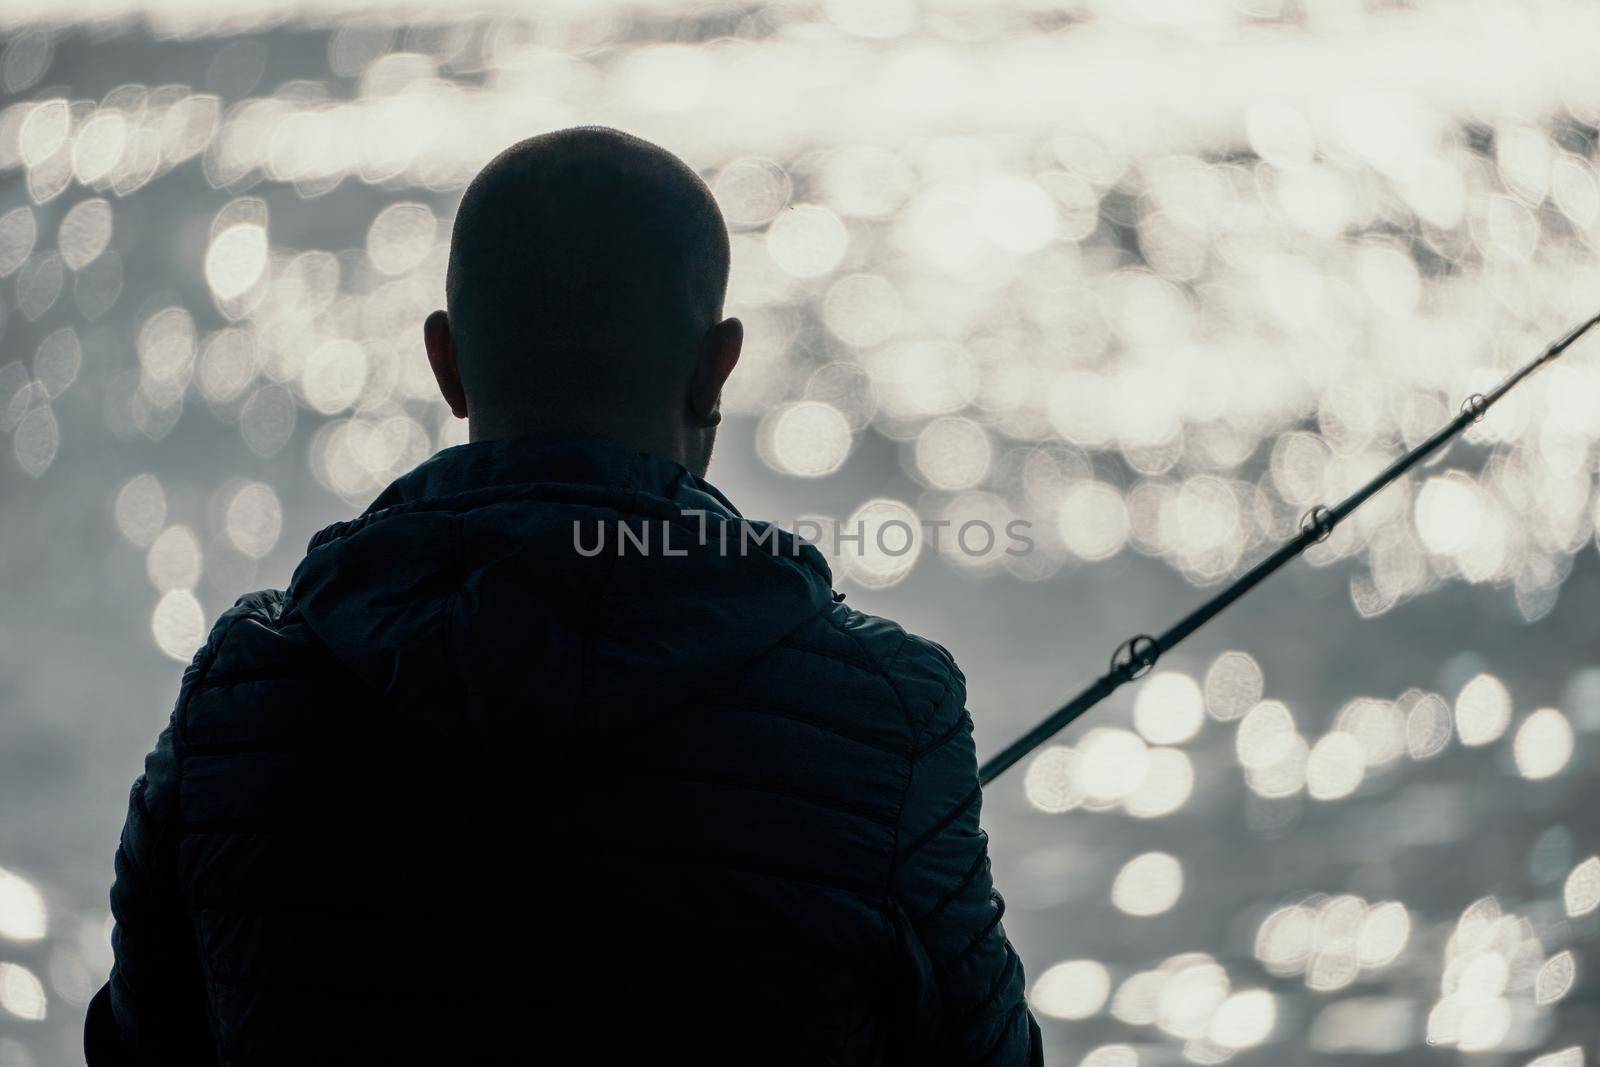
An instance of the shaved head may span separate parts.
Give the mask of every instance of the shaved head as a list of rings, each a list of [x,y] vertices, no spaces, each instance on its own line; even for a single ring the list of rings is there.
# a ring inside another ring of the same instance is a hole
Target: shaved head
[[[529,138],[499,153],[469,184],[455,218],[447,273],[448,335],[466,404],[476,422],[496,425],[494,436],[508,436],[507,426],[522,430],[592,428],[598,432],[690,406],[689,389],[709,333],[719,324],[729,271],[729,239],[721,214],[706,184],[680,159],[654,144],[607,127],[576,127]],[[428,347],[439,374],[432,319]]]

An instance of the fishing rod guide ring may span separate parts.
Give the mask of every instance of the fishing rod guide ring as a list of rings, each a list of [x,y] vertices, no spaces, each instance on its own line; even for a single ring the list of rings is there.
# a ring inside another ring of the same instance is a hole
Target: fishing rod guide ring
[[[1162,652],[1158,641],[1152,636],[1147,634],[1140,634],[1128,639],[1118,646],[1111,660],[1111,672],[1121,674],[1128,680],[1137,679],[1150,671]]]
[[[1320,543],[1326,540],[1333,531],[1336,521],[1331,510],[1325,505],[1319,504],[1308,510],[1302,518],[1300,523],[1301,535],[1316,534],[1310,543]]]

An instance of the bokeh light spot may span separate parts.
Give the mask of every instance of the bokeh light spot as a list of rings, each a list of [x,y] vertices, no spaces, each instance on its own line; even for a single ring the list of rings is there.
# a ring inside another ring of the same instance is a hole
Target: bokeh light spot
[[[848,419],[836,406],[820,400],[807,400],[781,406],[764,416],[757,436],[759,453],[769,466],[782,473],[804,478],[819,478],[832,474],[841,467],[849,454],[854,436]]]
[[[1057,814],[1071,810],[1082,804],[1084,793],[1077,779],[1078,756],[1075,750],[1066,745],[1049,745],[1029,762],[1023,781],[1024,796],[1035,808],[1046,813]]]
[[[1574,918],[1594,912],[1600,905],[1600,857],[1591,856],[1580,863],[1569,873],[1563,888],[1563,901],[1567,915]]]
[[[1241,720],[1235,736],[1236,754],[1242,766],[1249,768],[1261,768],[1271,765],[1289,753],[1292,741],[1298,735],[1293,717],[1287,706],[1277,701],[1263,701],[1250,710]]]
[[[898,500],[876,499],[864,504],[852,514],[838,535],[852,578],[866,588],[886,588],[903,580],[918,560],[923,544],[919,517],[913,509]]]
[[[160,481],[151,473],[142,473],[126,481],[117,492],[114,503],[114,517],[119,530],[130,543],[138,547],[149,548],[165,525],[167,502],[165,491]]]
[[[1204,695],[1207,709],[1214,718],[1225,721],[1241,718],[1262,699],[1264,692],[1264,675],[1258,663],[1249,653],[1238,651],[1227,651],[1218,656],[1207,671],[1204,683]]]
[[[918,472],[933,488],[950,491],[973,487],[981,482],[988,473],[992,459],[992,448],[988,435],[980,425],[972,419],[961,417],[944,417],[930,422],[917,437],[915,448],[915,461]]]
[[[1549,778],[1559,773],[1568,763],[1573,753],[1574,737],[1572,728],[1566,717],[1555,708],[1541,708],[1528,715],[1517,729],[1513,744],[1514,759],[1519,772],[1525,778],[1535,780]]]
[[[1096,727],[1085,735],[1078,746],[1082,786],[1089,799],[1104,804],[1114,803],[1134,793],[1143,782],[1148,772],[1150,759],[1149,750],[1143,739],[1133,732],[1117,728]]]
[[[240,488],[230,499],[225,512],[225,529],[230,542],[245,555],[255,559],[261,559],[268,555],[277,544],[282,528],[282,508],[278,496],[271,486],[258,482],[251,482]]]
[[[174,525],[162,531],[148,549],[146,564],[148,577],[157,590],[162,592],[182,588],[191,588],[198,583],[202,565],[202,552],[194,534],[188,526]]]
[[[1140,785],[1123,799],[1123,806],[1127,813],[1137,818],[1159,818],[1174,813],[1187,803],[1194,789],[1195,777],[1193,763],[1183,751],[1174,748],[1156,747],[1149,750],[1146,771]]]
[[[1458,694],[1455,706],[1456,729],[1463,745],[1480,746],[1495,742],[1505,731],[1511,719],[1511,701],[1509,692],[1502,681],[1493,675],[1481,672],[1469,681]]]
[[[1111,897],[1113,905],[1124,914],[1143,917],[1158,915],[1169,911],[1177,902],[1182,893],[1184,881],[1182,865],[1176,857],[1164,852],[1147,852],[1129,861],[1118,871],[1113,883]]]
[[[171,589],[160,598],[152,615],[151,632],[157,646],[164,654],[180,662],[188,662],[205,638],[205,619],[202,607],[189,589]]]
[[[1365,762],[1360,742],[1349,734],[1337,730],[1320,738],[1310,751],[1306,770],[1308,794],[1317,800],[1334,800],[1348,796],[1358,788],[1364,778]]]
[[[37,237],[37,225],[31,208],[25,205],[11,209],[0,216],[0,277],[6,277],[16,272],[32,253]]]
[[[1209,1023],[1207,1035],[1210,1041],[1227,1049],[1244,1049],[1260,1044],[1271,1034],[1277,1020],[1277,1000],[1268,990],[1255,989],[1235,992],[1220,1004]]]
[[[15,872],[0,867],[0,937],[19,942],[31,942],[40,940],[46,935],[48,926],[45,898],[32,883]]]
[[[76,272],[85,268],[105,251],[112,237],[113,215],[110,203],[105,198],[91,198],[74,205],[63,217],[57,232],[58,250],[65,265]]]
[[[1204,700],[1200,687],[1188,674],[1177,671],[1160,671],[1144,681],[1135,698],[1134,725],[1150,744],[1163,745],[1179,744],[1192,738],[1200,729],[1205,719]]]
[[[433,248],[438,236],[437,220],[431,208],[421,202],[402,202],[388,205],[376,216],[367,233],[367,252],[372,264],[385,275],[398,275],[407,272],[422,262]]]
[[[1358,961],[1363,968],[1384,967],[1395,961],[1404,950],[1410,938],[1411,920],[1405,905],[1397,901],[1389,901],[1374,906],[1362,917],[1356,937],[1356,949]]]
[[[817,205],[798,205],[779,214],[770,225],[766,239],[767,250],[773,261],[788,274],[803,278],[816,277],[832,271],[843,258],[848,242],[848,235],[843,224],[833,213]]]
[[[0,1008],[21,1020],[35,1022],[44,1020],[47,1015],[47,999],[43,984],[32,970],[18,963],[0,962]]]
[[[712,190],[727,221],[735,225],[754,226],[769,221],[787,206],[792,190],[789,175],[773,161],[756,157],[744,157],[728,163],[718,174],[712,185]]]
[[[1575,984],[1576,974],[1575,958],[1571,950],[1563,950],[1550,958],[1542,965],[1536,975],[1534,991],[1536,1003],[1541,1006],[1553,1004],[1565,997]]]
[[[210,242],[205,259],[204,270],[206,280],[216,298],[223,301],[232,300],[247,292],[262,277],[268,262],[268,239],[264,228],[251,222],[225,228]]]
[[[1042,1014],[1055,1019],[1081,1020],[1100,1012],[1110,994],[1110,977],[1105,967],[1096,960],[1078,959],[1060,962],[1048,968],[1037,978],[1029,995],[1030,1003]]]
[[[1061,498],[1058,515],[1058,527],[1063,544],[1084,561],[1101,561],[1116,555],[1126,544],[1130,528],[1129,515],[1121,493],[1112,485],[1092,480],[1073,485]]]

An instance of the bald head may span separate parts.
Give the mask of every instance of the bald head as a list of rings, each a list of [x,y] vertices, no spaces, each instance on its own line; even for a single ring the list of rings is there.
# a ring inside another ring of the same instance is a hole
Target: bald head
[[[714,394],[706,411],[695,412],[694,386],[708,345],[726,344],[729,325],[719,322],[728,278],[729,245],[726,227],[707,185],[676,156],[644,140],[604,127],[577,127],[533,137],[504,150],[477,175],[465,193],[454,224],[447,277],[448,323],[436,312],[427,325],[429,352],[438,375],[440,331],[448,335],[449,358],[475,438],[515,436],[540,430],[593,432],[616,437],[629,425],[653,439],[672,435],[680,418],[703,422],[716,411]],[[632,442],[662,452],[662,441]],[[439,382],[449,400],[448,372]]]

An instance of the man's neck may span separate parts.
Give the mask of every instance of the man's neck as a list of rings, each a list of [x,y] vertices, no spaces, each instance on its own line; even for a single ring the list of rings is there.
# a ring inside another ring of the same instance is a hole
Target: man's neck
[[[670,460],[683,466],[698,475],[703,475],[702,460],[691,445],[685,432],[649,432],[640,424],[620,424],[612,419],[602,422],[544,416],[521,418],[499,418],[472,413],[469,417],[468,435],[471,442],[512,439],[533,435],[564,435],[605,438],[634,450]]]

